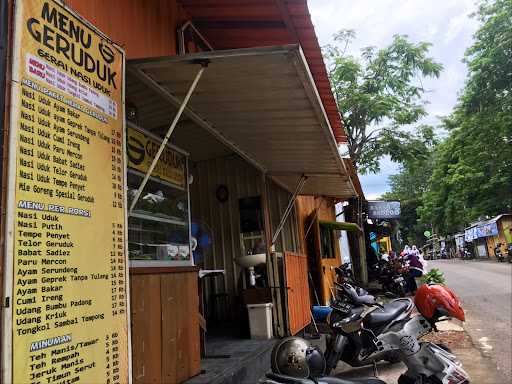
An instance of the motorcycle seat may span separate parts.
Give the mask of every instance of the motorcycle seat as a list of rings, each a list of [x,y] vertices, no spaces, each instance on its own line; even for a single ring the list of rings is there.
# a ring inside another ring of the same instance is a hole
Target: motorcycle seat
[[[378,308],[369,314],[365,317],[364,322],[365,326],[371,329],[376,329],[385,326],[398,317],[412,306],[412,301],[409,299],[398,299],[386,304],[382,308]]]
[[[281,384],[322,384],[387,384],[379,379],[372,378],[362,379],[344,379],[328,376],[318,377],[313,380],[313,379],[296,378],[288,376],[272,373],[267,373],[266,377],[274,382]]]

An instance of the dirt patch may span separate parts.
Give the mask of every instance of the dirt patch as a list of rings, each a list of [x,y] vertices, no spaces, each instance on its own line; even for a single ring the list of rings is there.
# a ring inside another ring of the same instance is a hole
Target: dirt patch
[[[420,339],[421,341],[430,342],[437,344],[442,344],[444,345],[452,350],[462,348],[472,348],[473,344],[471,339],[467,333],[463,331],[441,331],[437,332],[433,332],[424,336]]]

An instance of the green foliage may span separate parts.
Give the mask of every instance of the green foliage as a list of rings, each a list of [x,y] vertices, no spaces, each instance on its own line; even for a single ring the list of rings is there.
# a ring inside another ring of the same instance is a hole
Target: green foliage
[[[466,53],[465,60],[468,65],[468,78],[458,104],[451,116],[444,121],[445,126],[449,131],[449,136],[437,149],[434,159],[434,165],[429,190],[424,193],[422,206],[417,209],[423,223],[433,223],[439,232],[447,234],[463,229],[470,221],[487,216],[492,216],[512,210],[512,35],[512,2],[508,0],[487,0],[480,3],[477,17],[483,23],[475,35],[475,41]]]
[[[400,173],[390,176],[388,180],[391,187],[391,192],[384,194],[382,199],[391,200],[399,200],[401,203],[401,216],[399,222],[399,227],[404,241],[408,244],[415,244],[421,247],[425,242],[424,231],[431,227],[418,221],[417,209],[422,206],[422,199],[423,193],[427,191],[429,186],[429,179],[432,173],[433,155],[438,142],[434,134],[433,128],[429,126],[421,126],[416,129],[416,133],[409,134],[407,139],[400,140],[395,138],[389,145],[393,152],[398,154],[396,161],[400,161]]]
[[[428,273],[424,274],[421,278],[421,282],[424,284],[444,284],[445,282],[444,274],[438,269],[436,268],[432,268]]]
[[[415,123],[426,114],[422,97],[425,91],[420,80],[427,77],[438,77],[443,66],[427,56],[431,44],[425,42],[413,43],[404,35],[395,35],[393,41],[388,47],[378,50],[374,47],[363,48],[359,59],[346,54],[347,47],[356,35],[353,30],[342,30],[335,37],[336,45],[330,45],[325,48],[325,54],[329,67],[329,75],[332,87],[339,109],[342,113],[348,137],[349,152],[356,168],[362,173],[379,171],[379,159],[387,153],[397,158],[402,154],[393,150],[396,143],[409,138],[407,133],[399,130],[400,126]]]

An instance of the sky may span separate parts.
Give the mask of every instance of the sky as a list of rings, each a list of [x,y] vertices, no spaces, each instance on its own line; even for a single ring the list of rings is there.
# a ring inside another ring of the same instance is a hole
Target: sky
[[[468,16],[477,9],[473,0],[308,0],[309,8],[318,38],[321,46],[332,43],[332,35],[341,29],[353,29],[356,33],[356,38],[348,52],[358,57],[360,48],[367,46],[384,47],[390,44],[394,34],[406,34],[413,42],[426,41],[433,43],[429,55],[443,64],[444,70],[439,78],[426,80],[422,83],[428,90],[424,97],[428,103],[426,107],[428,116],[420,122],[436,126],[442,116],[448,115],[456,103],[458,94],[463,87],[466,74],[466,67],[462,60],[465,50],[472,44],[472,37],[478,26],[477,20]],[[366,198],[374,199],[389,190],[387,177],[398,172],[398,166],[387,158],[381,160],[381,172],[377,174],[360,176]]]

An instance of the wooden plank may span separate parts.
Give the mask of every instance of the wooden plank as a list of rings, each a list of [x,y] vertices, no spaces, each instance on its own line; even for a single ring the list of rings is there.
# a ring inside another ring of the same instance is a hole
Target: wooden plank
[[[301,280],[302,284],[301,289],[302,294],[301,295],[303,311],[302,310],[303,318],[303,322],[304,326],[310,323],[311,319],[311,310],[310,294],[308,274],[308,268],[307,257],[303,257],[301,265],[301,276],[302,276]]]
[[[189,317],[184,325],[187,330],[187,351],[186,358],[188,362],[188,377],[186,378],[192,377],[200,373],[200,332],[198,312],[199,312],[198,283],[196,276],[193,274],[186,274],[186,293],[187,313],[189,313]]]
[[[199,308],[196,272],[191,271],[183,273],[156,275],[131,275],[131,289],[133,372],[134,383],[179,383],[199,373],[200,369],[199,316]]]
[[[131,320],[132,342],[133,380],[136,383],[157,383],[162,382],[161,371],[161,354],[162,350],[161,337],[161,317],[160,294],[160,276],[156,275],[132,275],[130,280],[131,300]]]
[[[180,383],[199,373],[200,369],[200,353],[198,311],[197,280],[194,275],[186,274],[172,276],[173,281],[169,282],[169,286],[174,290],[174,304],[169,310],[174,311],[176,323],[173,326],[176,337],[176,349],[173,351],[169,351],[169,357],[175,360],[176,364],[175,381],[170,381],[173,383]]]
[[[176,314],[176,334],[177,348],[173,357],[176,361],[176,382],[178,383],[188,379],[188,363],[186,354],[188,349],[187,330],[189,317],[189,313],[187,311],[187,298],[185,290],[186,286],[186,278],[185,274],[180,276],[175,276],[175,286],[177,289],[175,299],[175,303],[174,310]]]
[[[286,284],[289,288],[288,293],[288,298],[289,328],[292,335],[296,334],[310,323],[310,311],[309,288],[307,273],[307,256],[291,252],[285,252],[286,274]]]
[[[162,382],[169,383],[176,383],[178,374],[177,360],[178,328],[179,326],[177,318],[179,313],[185,309],[180,307],[177,298],[183,294],[183,287],[176,283],[182,278],[183,274],[173,274],[169,275],[161,276],[161,298],[162,316],[161,320],[162,324],[162,354],[161,358],[162,364]]]

